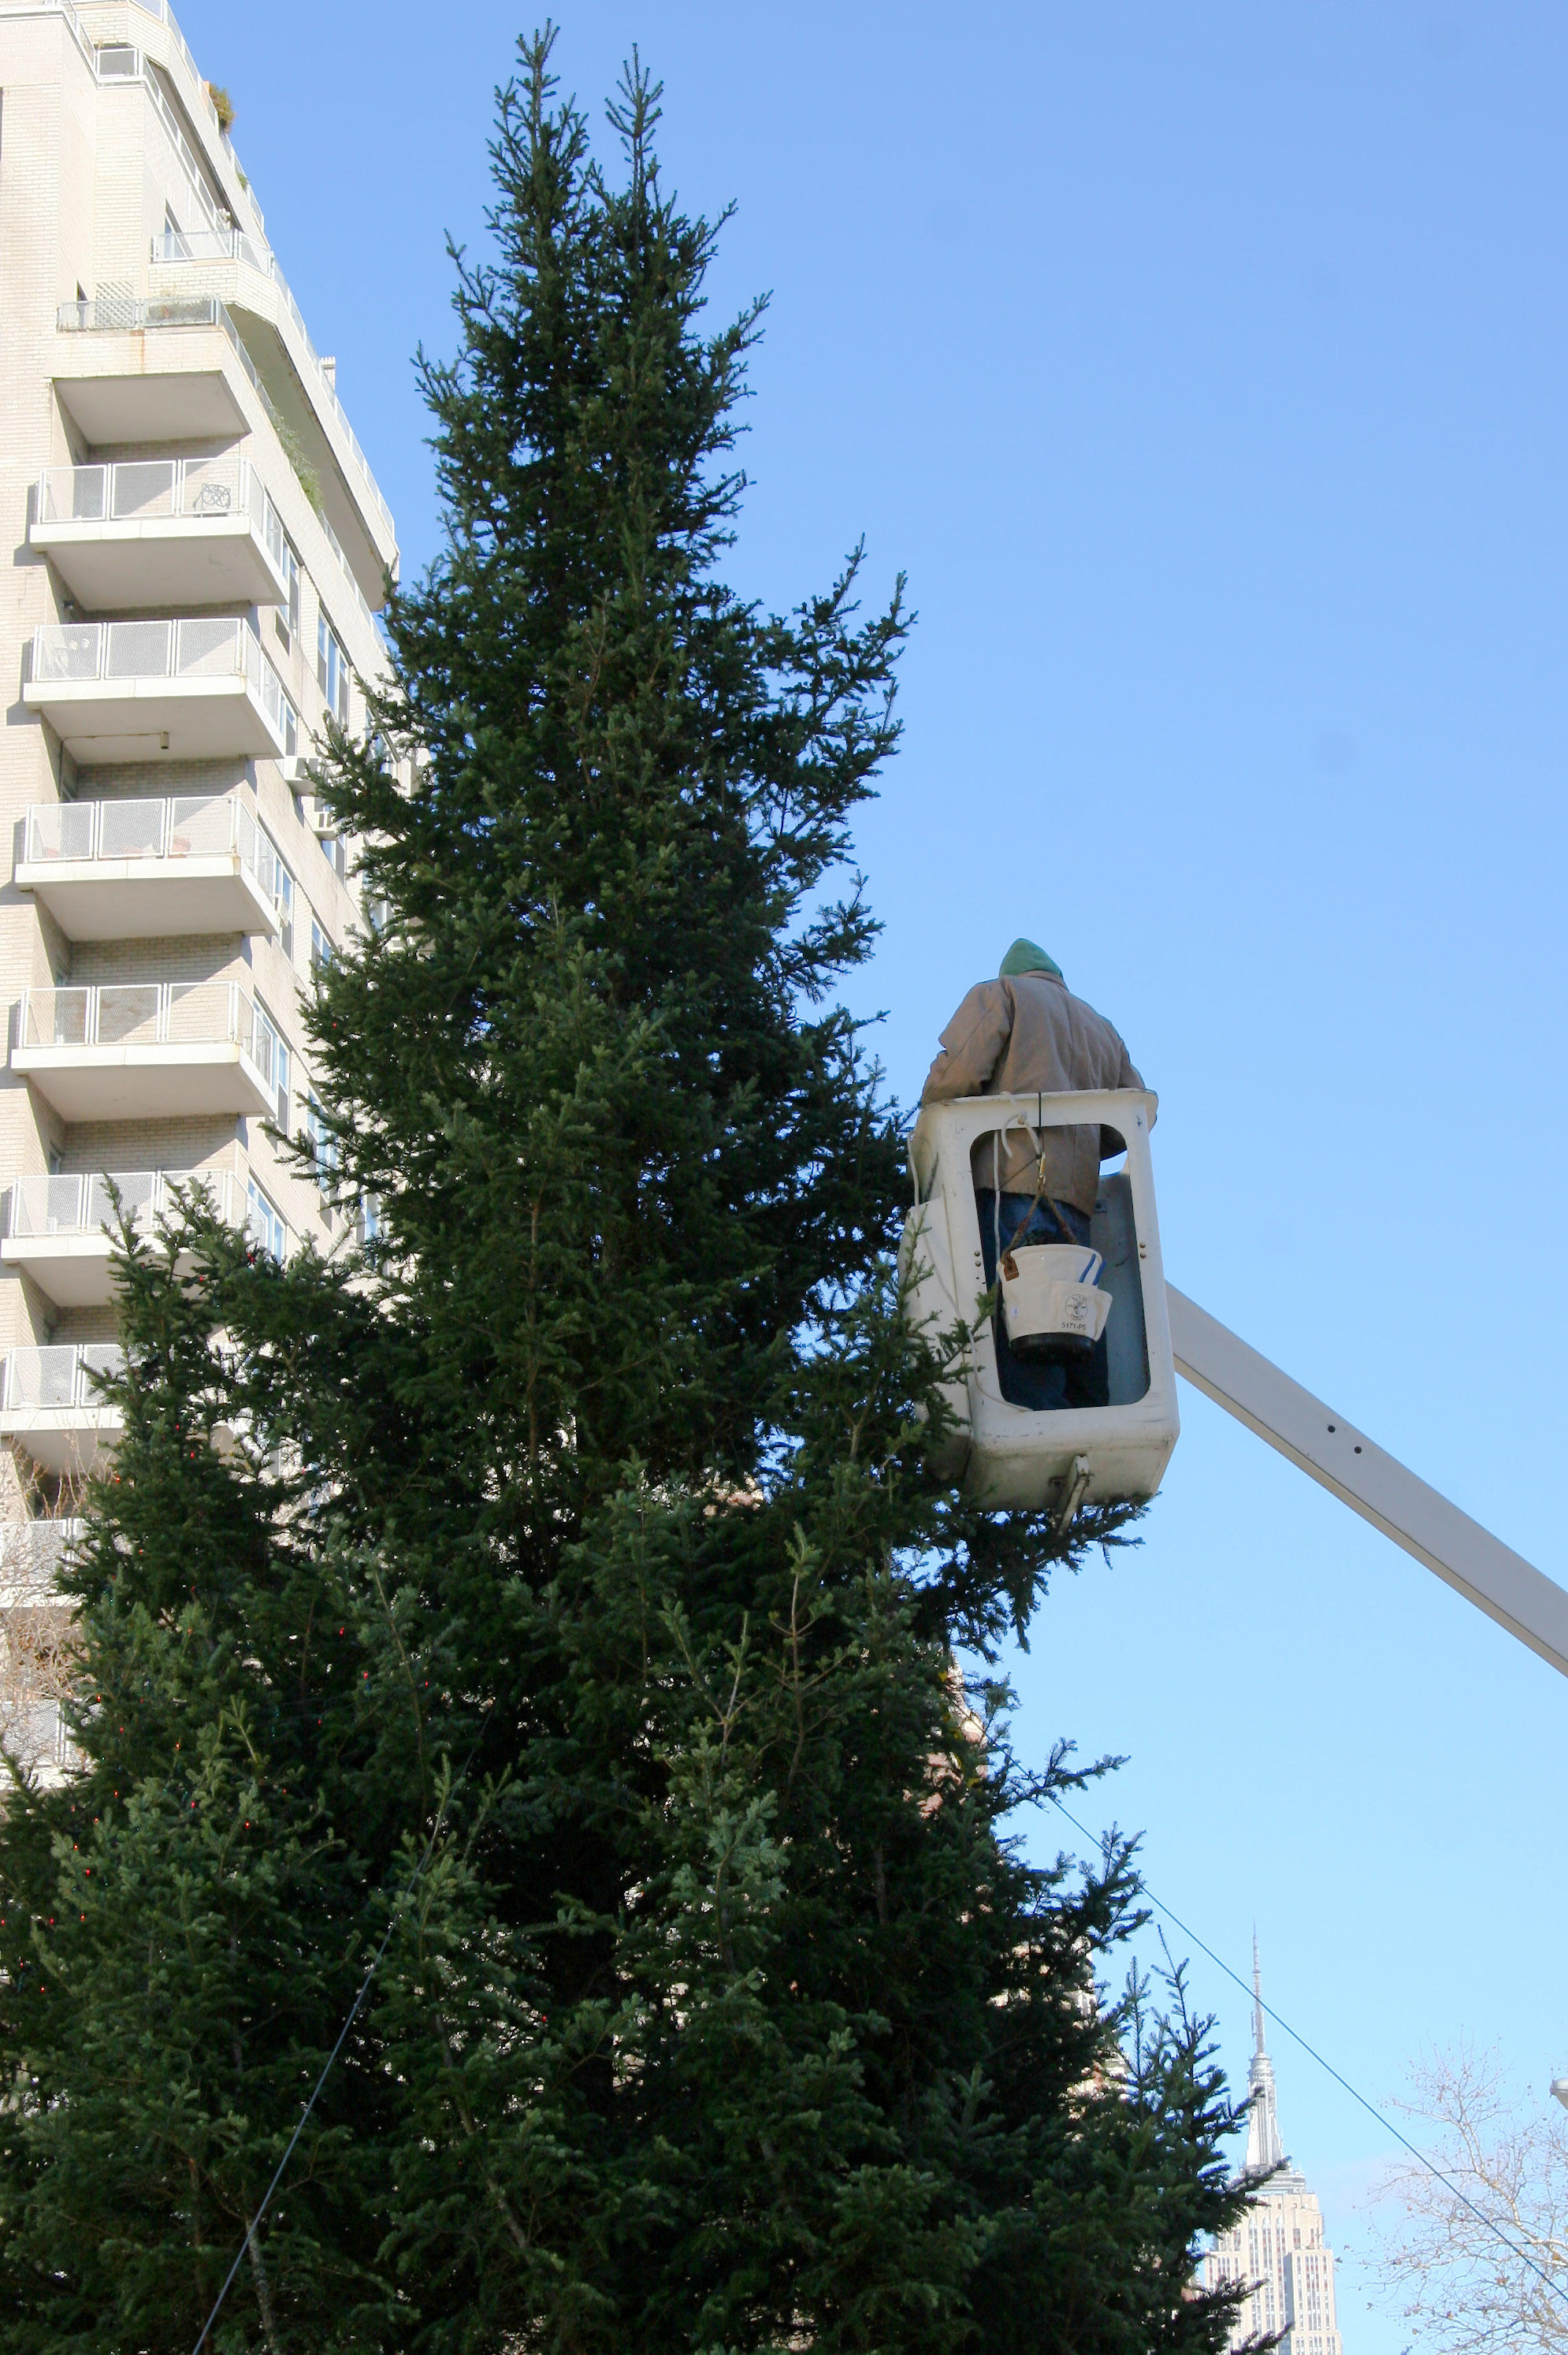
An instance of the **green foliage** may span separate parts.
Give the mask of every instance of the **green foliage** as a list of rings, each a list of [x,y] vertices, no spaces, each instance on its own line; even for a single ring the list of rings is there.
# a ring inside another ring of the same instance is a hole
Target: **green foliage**
[[[1051,1575],[1126,1517],[1102,1512],[1064,1545],[1039,1517],[983,1515],[933,1477],[923,1444],[938,1359],[905,1325],[886,1259],[902,1194],[898,1129],[833,989],[873,937],[857,882],[835,898],[854,812],[896,739],[890,701],[902,606],[860,618],[858,561],[789,618],[742,604],[716,577],[739,496],[733,416],[758,311],[704,338],[700,291],[716,232],[663,195],[650,154],[657,93],[634,71],[613,114],[628,171],[611,186],[548,80],[546,37],[500,103],[493,266],[458,265],[459,357],[424,366],[449,529],[441,560],[388,612],[395,676],[372,714],[384,745],[429,748],[409,785],[378,749],[334,739],[323,783],[391,919],[319,975],[312,1015],[344,1195],[376,1194],[382,1224],[359,1269],[260,1259],[193,1199],[152,1247],[126,1239],[124,1430],[79,1564],[81,1770],[62,1791],[25,1790],[0,1828],[0,2009],[13,2087],[0,2160],[0,2308],[8,2349],[189,2348],[383,1937],[387,1948],[211,2342],[282,2350],[860,2350],[1218,2349],[1230,2307],[1191,2292],[1192,2243],[1234,2213],[1219,2146],[1234,2121],[1199,2023],[1106,1994],[1105,1976],[1139,1915],[1130,1847],[1113,1838],[1092,1872],[1022,1854],[1019,1811],[1086,1783],[1065,1745],[1034,1773],[1012,1755],[1001,1688],[969,1701],[952,1657],[1027,1623]]]
[[[281,445],[312,507],[319,514],[323,511],[323,501],[318,473],[309,457],[299,435],[277,410],[269,404],[269,413]]]

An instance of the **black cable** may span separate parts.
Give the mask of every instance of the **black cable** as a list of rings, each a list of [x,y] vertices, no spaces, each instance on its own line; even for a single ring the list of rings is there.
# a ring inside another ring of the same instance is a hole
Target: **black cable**
[[[1489,2232],[1567,2306],[1568,2292],[1503,2232],[1502,2228],[1395,2126],[1391,2118],[1362,2094],[1296,2030],[1260,1998],[1260,1994],[1216,1955],[1212,1948],[1140,1881],[1139,1894],[1189,1939],[1313,2060],[1389,2133]],[[1047,1794],[1052,1802],[1091,1844],[1097,1837],[1053,1794]]]
[[[322,2069],[273,2176],[257,2209],[192,2353],[200,2355],[230,2288],[331,2071],[353,2025],[402,1912],[429,1861],[440,1833],[448,1806],[462,1784],[475,1758],[497,1697],[493,1696],[461,1773],[443,1798],[425,1849],[391,1912],[384,1935],[361,1982],[338,2036]]]

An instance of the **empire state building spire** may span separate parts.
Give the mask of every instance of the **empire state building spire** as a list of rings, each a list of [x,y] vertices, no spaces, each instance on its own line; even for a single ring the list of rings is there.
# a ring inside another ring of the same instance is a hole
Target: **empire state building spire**
[[[1247,2175],[1262,2175],[1280,2167],[1286,2158],[1278,2128],[1277,2091],[1273,2065],[1266,2051],[1261,1994],[1260,1966],[1257,1937],[1254,1933],[1255,2051],[1247,2071],[1250,2094],[1248,2137],[1245,2168]]]
[[[1243,2177],[1251,2202],[1245,2218],[1221,2235],[1201,2264],[1202,2285],[1243,2293],[1228,2344],[1234,2351],[1255,2346],[1261,2336],[1278,2345],[1279,2355],[1343,2355],[1343,2344],[1337,2328],[1333,2253],[1325,2239],[1321,2211],[1303,2175],[1286,2160],[1279,2127],[1274,2064],[1266,2050],[1257,1939],[1254,1936],[1254,2051],[1248,2070],[1249,2103],[1247,2144]]]

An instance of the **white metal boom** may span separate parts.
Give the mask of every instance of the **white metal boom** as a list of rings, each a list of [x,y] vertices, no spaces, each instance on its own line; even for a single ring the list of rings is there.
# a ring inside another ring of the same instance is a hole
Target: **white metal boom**
[[[1187,1380],[1558,1669],[1568,1676],[1568,1594],[1174,1287],[1167,1284],[1170,1327],[1176,1368]]]

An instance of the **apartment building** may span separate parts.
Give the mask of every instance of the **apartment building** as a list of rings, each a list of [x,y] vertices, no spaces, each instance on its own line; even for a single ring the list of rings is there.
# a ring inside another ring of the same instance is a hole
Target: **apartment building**
[[[0,739],[0,990],[10,1014],[0,1114],[0,1612],[6,1613],[14,1716],[18,1678],[39,1743],[59,1739],[48,1692],[48,1574],[88,1473],[114,1438],[90,1376],[114,1358],[108,1184],[149,1219],[173,1181],[198,1174],[260,1248],[286,1255],[305,1236],[329,1247],[344,1237],[318,1187],[279,1155],[269,1130],[309,1134],[313,1089],[301,1015],[312,971],[357,923],[353,852],[313,801],[304,764],[325,714],[362,726],[363,688],[383,659],[374,614],[397,559],[392,518],[267,237],[263,213],[166,0],[0,0],[0,502],[13,554],[0,601],[0,655],[12,677]]]

